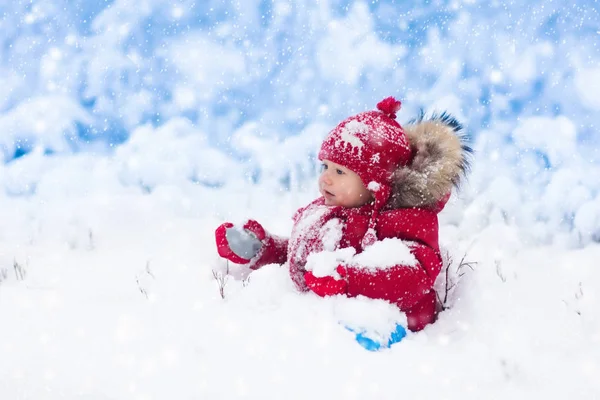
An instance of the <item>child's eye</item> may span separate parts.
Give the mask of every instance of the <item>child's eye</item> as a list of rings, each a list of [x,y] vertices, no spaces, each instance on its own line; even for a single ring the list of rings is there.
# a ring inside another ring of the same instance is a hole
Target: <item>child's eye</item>
[[[321,171],[324,171],[328,169],[328,168],[327,164],[321,164]]]
[[[343,175],[344,173],[342,170],[338,169],[336,169],[336,173],[339,175]]]

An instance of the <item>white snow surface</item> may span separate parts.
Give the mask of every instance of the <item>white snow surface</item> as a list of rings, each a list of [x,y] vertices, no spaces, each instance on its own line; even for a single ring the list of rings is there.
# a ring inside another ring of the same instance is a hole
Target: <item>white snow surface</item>
[[[0,392],[5,399],[58,399],[337,398],[516,398],[593,398],[600,393],[597,377],[600,370],[600,271],[597,267],[600,249],[594,242],[582,249],[527,245],[519,229],[500,220],[473,234],[468,224],[441,223],[441,241],[454,261],[447,276],[451,284],[457,282],[445,301],[448,308],[433,325],[384,351],[372,353],[361,348],[343,325],[364,323],[383,331],[404,317],[378,300],[326,298],[296,291],[285,267],[271,265],[252,273],[231,263],[224,287],[224,300],[219,294],[217,278],[228,268],[216,255],[213,230],[223,221],[254,217],[275,234],[288,235],[294,210],[311,200],[314,192],[271,193],[251,185],[210,189],[197,185],[162,185],[149,193],[121,184],[119,173],[122,163],[88,155],[36,159],[28,155],[4,167],[3,173],[17,168],[39,188],[36,196],[0,196],[0,269],[2,278],[0,284]],[[457,200],[453,198],[441,217],[442,221],[453,221]],[[472,267],[457,267],[463,254]],[[476,213],[477,202],[466,211]]]

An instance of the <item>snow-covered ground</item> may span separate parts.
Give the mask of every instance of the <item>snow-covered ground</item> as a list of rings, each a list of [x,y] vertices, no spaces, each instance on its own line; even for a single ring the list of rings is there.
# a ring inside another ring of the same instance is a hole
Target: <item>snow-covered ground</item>
[[[38,195],[27,197],[1,196],[0,265],[4,276],[0,285],[0,391],[3,399],[115,399],[326,398],[395,399],[404,397],[461,399],[504,398],[566,398],[591,399],[600,397],[600,271],[597,267],[600,245],[594,244],[578,249],[562,249],[557,246],[529,246],[521,239],[519,229],[497,221],[473,234],[451,220],[459,205],[454,199],[442,216],[441,240],[456,260],[463,257],[470,263],[447,302],[451,306],[434,325],[377,354],[364,350],[338,322],[336,300],[296,292],[284,267],[268,266],[248,276],[238,267],[231,265],[222,300],[217,279],[227,266],[215,256],[213,231],[220,221],[255,217],[277,234],[290,233],[292,211],[315,195],[311,189],[293,194],[248,187],[212,189],[197,185],[163,187],[150,193],[119,185],[118,162],[80,154],[47,162],[37,184]],[[456,281],[456,261],[449,272]],[[357,304],[358,317],[366,310]]]
[[[528,2],[337,0],[324,1],[120,0],[33,0],[0,2],[0,399],[282,399],[286,398],[433,399],[600,399],[600,135],[599,7],[597,1],[532,0]],[[440,238],[451,259],[448,285],[443,274],[437,285],[448,306],[437,323],[376,354],[362,349],[343,325],[347,321],[386,325],[392,316],[382,303],[296,293],[284,268],[269,266],[250,274],[217,258],[212,232],[222,222],[256,218],[274,234],[289,235],[294,211],[317,196],[315,152],[327,131],[345,117],[374,107],[379,100],[392,94],[404,102],[397,119],[402,123],[424,111],[449,111],[464,123],[475,152],[472,174],[440,216]]]

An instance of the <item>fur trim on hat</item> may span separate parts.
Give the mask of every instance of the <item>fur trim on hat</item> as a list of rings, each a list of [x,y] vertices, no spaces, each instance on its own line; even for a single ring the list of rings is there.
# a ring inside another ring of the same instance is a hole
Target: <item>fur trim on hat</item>
[[[422,111],[420,116],[416,119],[403,126],[412,150],[413,158],[409,165],[397,169],[392,176],[392,192],[386,208],[390,209],[433,206],[449,194],[453,186],[458,186],[470,167],[470,156],[473,150],[468,146],[462,126],[454,117],[445,112],[426,118]]]

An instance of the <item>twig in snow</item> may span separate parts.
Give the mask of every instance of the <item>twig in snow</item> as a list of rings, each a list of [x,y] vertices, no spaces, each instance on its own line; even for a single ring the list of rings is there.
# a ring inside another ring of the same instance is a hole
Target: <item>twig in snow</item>
[[[26,274],[26,269],[20,264],[15,259],[13,265],[15,273],[16,279],[19,281],[21,281],[25,279],[27,272]]]
[[[578,302],[583,296],[582,282],[579,282],[578,289],[575,293],[574,297]],[[575,308],[575,312],[580,316],[581,316],[581,312],[579,308]]]
[[[242,286],[244,287],[248,286],[248,285],[250,281],[250,275],[246,276],[242,281]]]
[[[496,269],[496,273],[502,281],[502,282],[506,283],[507,280],[505,275],[502,273],[501,266],[501,262],[498,260],[495,261]]]
[[[145,287],[146,285],[141,284],[141,278],[144,278],[144,276],[148,276],[152,278],[152,279],[156,279],[153,273],[151,272],[150,267],[150,261],[148,260],[146,264],[146,266],[144,272],[136,275],[136,281],[138,288],[143,295],[148,299],[149,297],[147,289]]]
[[[146,264],[146,268],[145,269],[146,273],[154,279],[155,279],[155,277],[153,273],[151,272],[150,267],[150,261],[148,260]]]
[[[449,308],[449,304],[448,306],[450,292],[455,289],[459,282],[466,273],[465,268],[468,268],[472,271],[474,271],[474,266],[478,263],[474,262],[465,261],[467,255],[465,252],[456,269],[456,279],[451,279],[451,268],[454,263],[453,259],[447,251],[446,253],[446,263],[444,267],[445,276],[444,277],[443,300],[440,296],[440,292],[435,293],[443,311]]]
[[[225,299],[225,287],[228,279],[229,273],[229,261],[227,261],[225,274],[219,271],[217,271],[213,269],[212,272],[213,276],[216,281],[218,285],[220,295],[222,299]]]
[[[93,250],[95,249],[95,245],[94,240],[93,233],[92,229],[89,229],[88,234],[88,248],[89,250]]]
[[[578,289],[578,290],[575,294],[575,298],[579,300],[579,299],[583,297],[582,282],[579,282]]]

